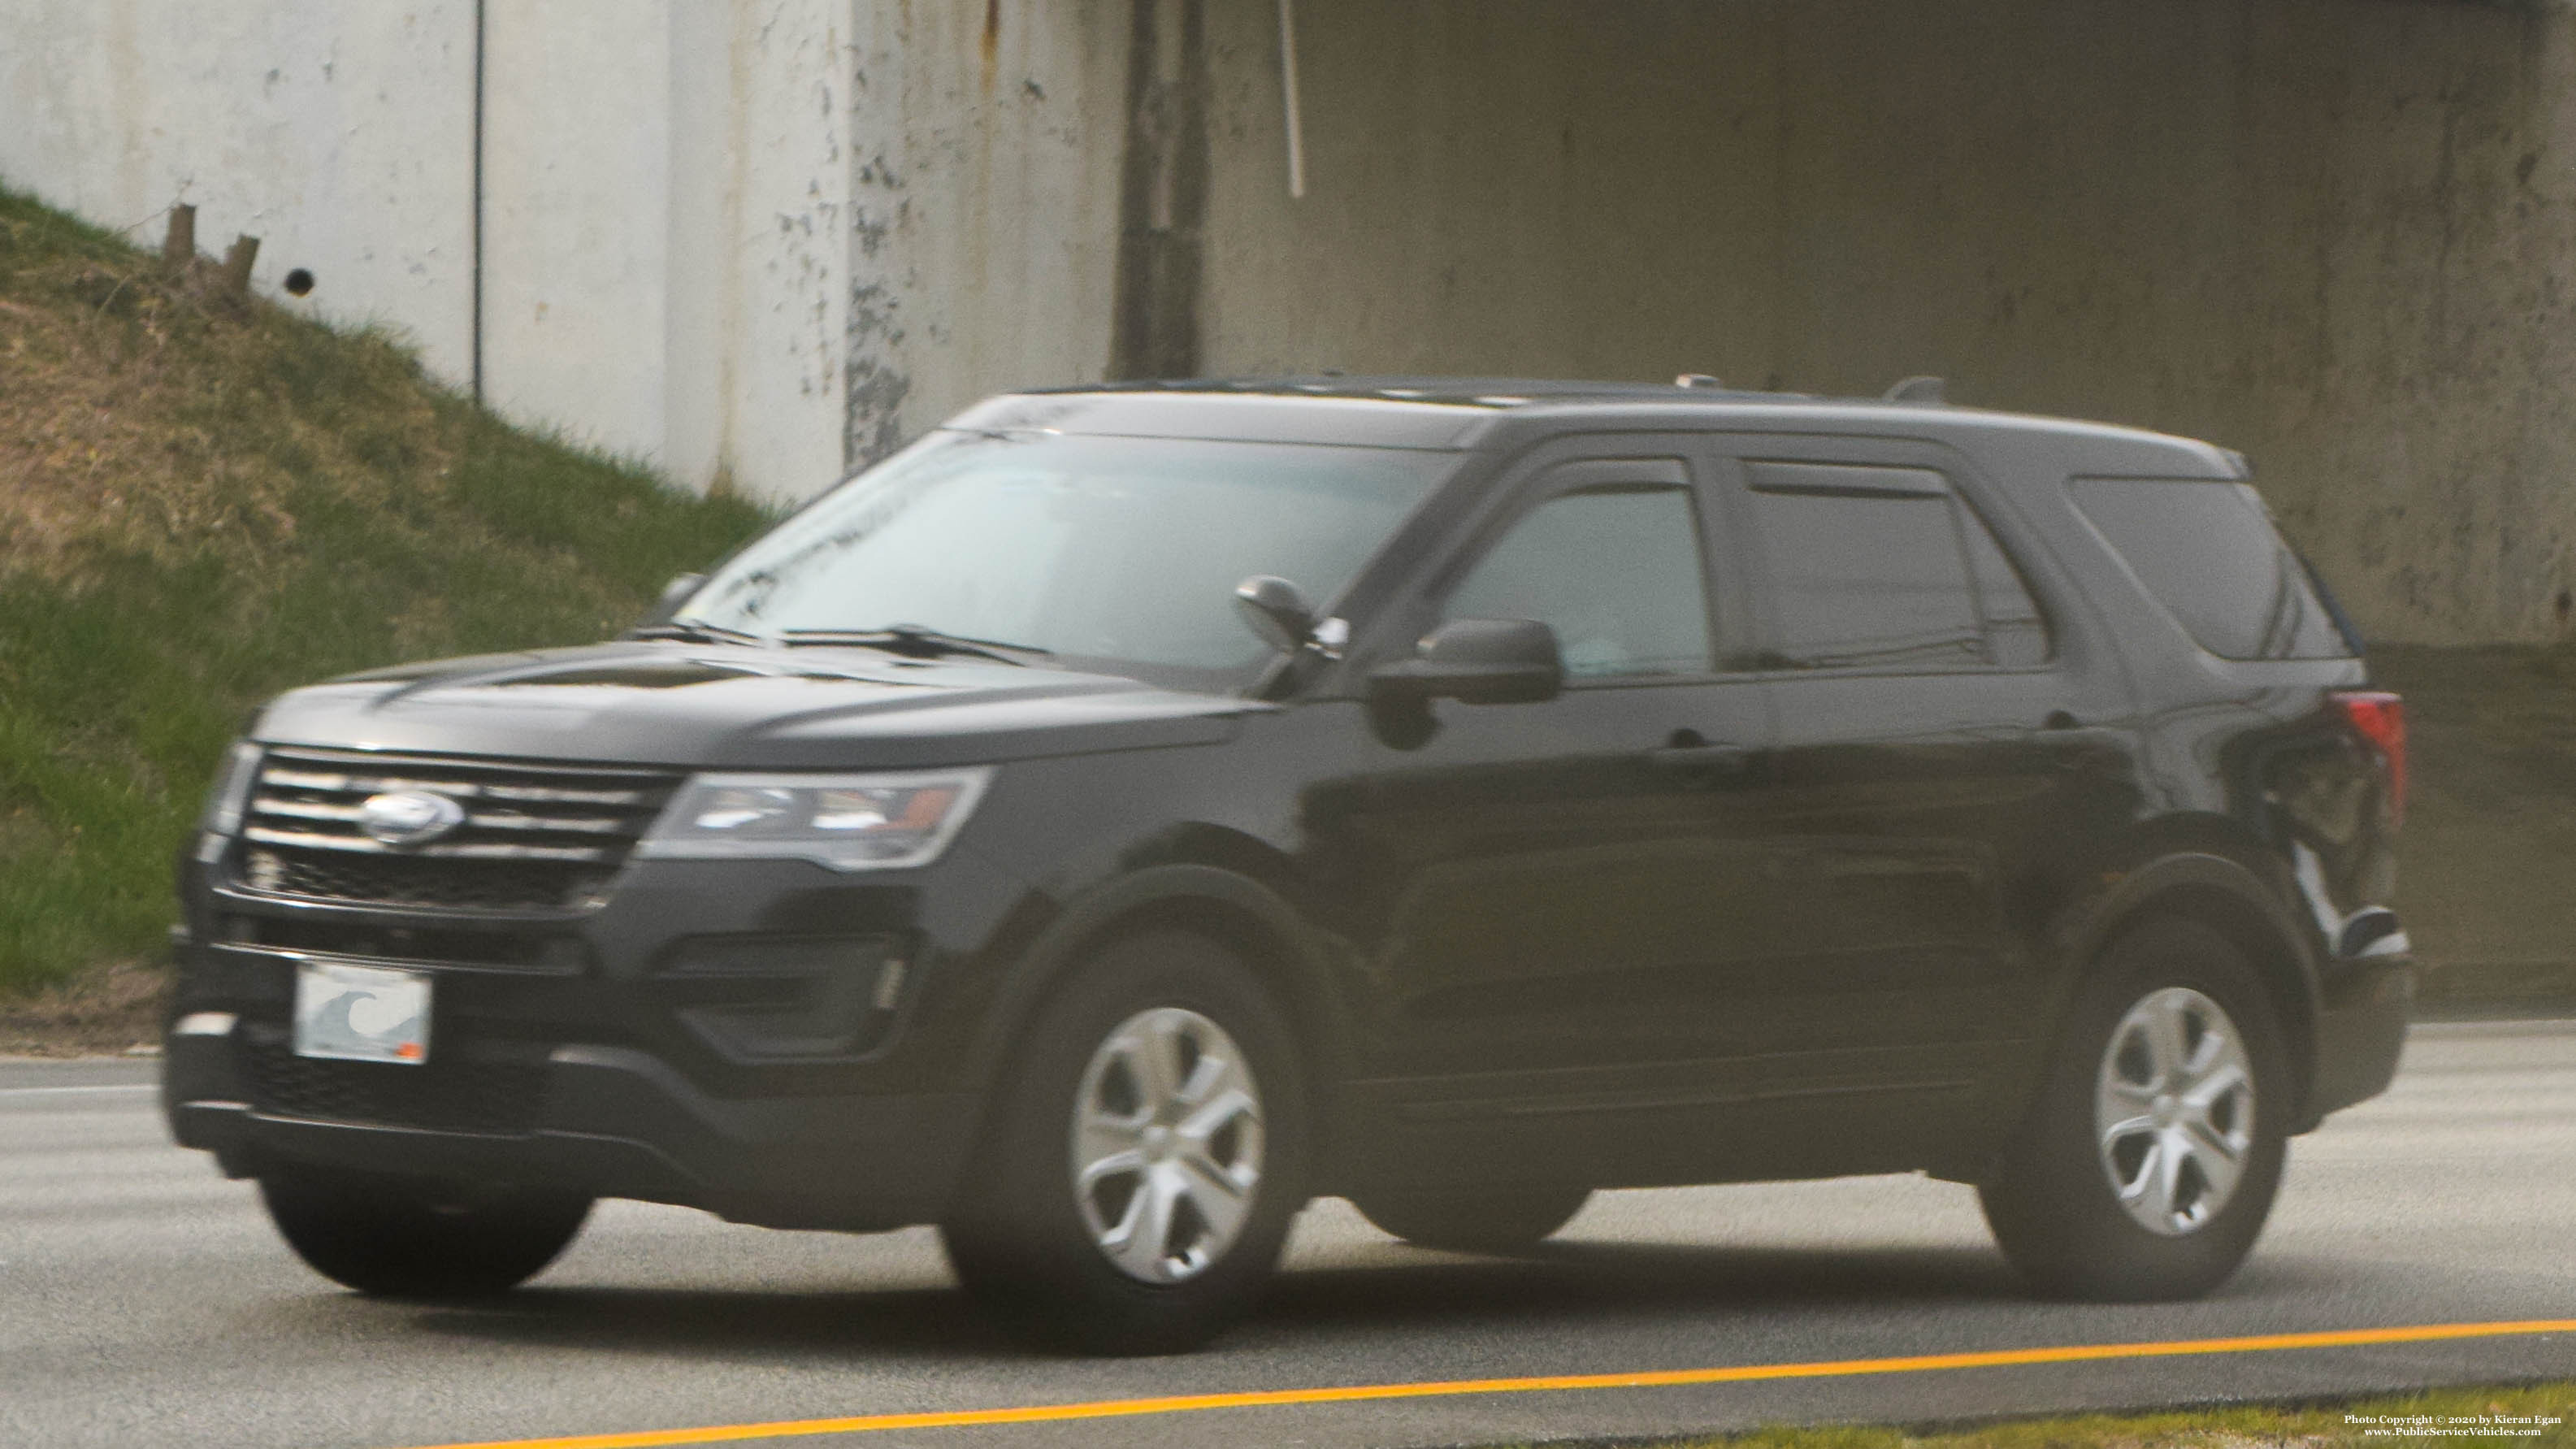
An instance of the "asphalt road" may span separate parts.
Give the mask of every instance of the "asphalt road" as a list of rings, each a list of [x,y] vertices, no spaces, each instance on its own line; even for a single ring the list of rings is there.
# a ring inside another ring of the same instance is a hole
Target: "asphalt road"
[[[1749,1365],[2576,1315],[2576,1021],[2420,1026],[2395,1090],[2298,1141],[2273,1223],[2244,1273],[2208,1302],[2145,1308],[2025,1302],[1991,1247],[1968,1189],[1912,1178],[1605,1194],[1539,1255],[1487,1260],[1410,1249],[1376,1233],[1338,1200],[1308,1210],[1267,1311],[1210,1352],[1174,1359],[1092,1363],[1032,1357],[993,1336],[955,1292],[927,1231],[857,1238],[736,1228],[684,1210],[611,1203],[558,1266],[498,1307],[466,1309],[369,1302],[307,1274],[270,1235],[250,1189],[167,1143],[148,1092],[149,1062],[0,1063],[0,1445],[401,1446],[1232,1391]],[[2328,1394],[2576,1373],[2576,1333],[2429,1342],[1674,1386],[1471,1395],[768,1439],[810,1445],[1439,1445],[1678,1433],[1790,1420],[1902,1420]]]

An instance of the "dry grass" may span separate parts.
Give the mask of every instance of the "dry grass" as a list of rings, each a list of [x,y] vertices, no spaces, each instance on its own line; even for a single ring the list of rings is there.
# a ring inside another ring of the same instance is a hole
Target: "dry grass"
[[[0,998],[0,1056],[74,1056],[112,1054],[157,1042],[169,980],[168,972],[148,962],[129,960],[99,963],[64,981],[22,997]]]
[[[425,378],[396,338],[326,329],[264,305],[215,298],[201,269],[176,274],[112,237],[0,191],[0,998],[156,955],[171,912],[169,869],[214,761],[249,706],[289,686],[407,659],[597,640],[633,619],[669,575],[708,563],[765,521],[751,506],[675,495],[640,470],[511,429]]]
[[[75,594],[104,586],[106,561],[183,569],[215,549],[253,598],[227,602],[251,614],[311,555],[302,527],[315,511],[359,510],[407,543],[429,528],[468,548],[499,550],[529,574],[559,569],[571,595],[603,629],[625,620],[633,586],[561,540],[533,537],[510,516],[486,516],[488,469],[491,420],[424,380],[411,353],[385,333],[333,333],[269,307],[217,301],[204,265],[174,276],[149,259],[24,204],[0,212],[0,562]],[[634,471],[558,449],[559,460],[624,477],[610,508],[630,517],[656,500]]]
[[[245,515],[258,517],[257,533],[292,537],[293,517],[280,506],[275,470],[245,468],[202,423],[180,421],[199,399],[195,380],[176,376],[195,347],[221,328],[224,343],[274,340],[253,316],[209,303],[201,274],[177,279],[59,252],[11,271],[11,290],[55,305],[0,299],[0,552],[13,567],[77,586],[79,558],[100,546],[171,562],[190,544],[241,532]]]

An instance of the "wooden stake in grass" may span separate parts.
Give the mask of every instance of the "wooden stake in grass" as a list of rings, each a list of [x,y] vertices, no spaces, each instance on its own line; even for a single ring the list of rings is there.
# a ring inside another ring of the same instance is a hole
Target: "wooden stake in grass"
[[[228,250],[222,265],[220,288],[221,295],[236,300],[247,298],[250,275],[260,243],[260,238],[241,233]]]
[[[178,203],[169,208],[168,227],[162,250],[164,263],[173,268],[183,268],[195,259],[195,208],[192,204]]]

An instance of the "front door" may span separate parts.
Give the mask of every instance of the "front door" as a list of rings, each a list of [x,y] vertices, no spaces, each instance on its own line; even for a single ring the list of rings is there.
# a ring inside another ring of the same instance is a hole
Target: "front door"
[[[1477,706],[1438,701],[1426,730],[1382,729],[1359,776],[1314,801],[1314,822],[1348,868],[1373,939],[1360,943],[1372,992],[1359,1103],[1400,1146],[1381,1167],[1393,1174],[1584,1177],[1599,1183],[1653,1178],[1656,1154],[1700,1155],[1688,1132],[1640,1131],[1641,1118],[1694,1119],[1743,1096],[1745,1037],[1728,1001],[1745,973],[1779,945],[1766,852],[1745,806],[1771,733],[1763,686],[1718,671],[1729,628],[1708,587],[1711,526],[1685,458],[1642,449],[1633,456],[1572,459],[1539,472],[1426,583],[1418,607],[1425,626],[1453,618],[1540,619],[1556,631],[1567,674],[1563,694],[1547,703]]]

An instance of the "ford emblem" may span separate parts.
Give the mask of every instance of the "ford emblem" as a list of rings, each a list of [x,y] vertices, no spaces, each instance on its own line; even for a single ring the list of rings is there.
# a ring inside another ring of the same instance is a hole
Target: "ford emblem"
[[[359,807],[357,822],[364,833],[378,842],[397,847],[419,846],[448,835],[465,822],[465,810],[454,798],[422,791],[400,791],[373,795]]]

